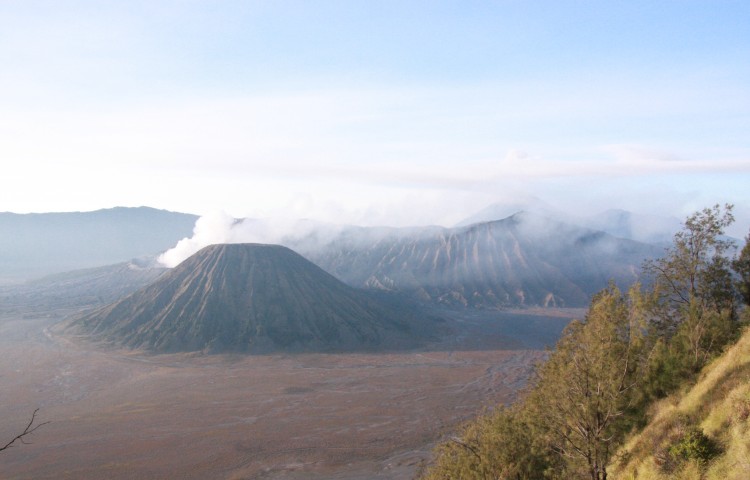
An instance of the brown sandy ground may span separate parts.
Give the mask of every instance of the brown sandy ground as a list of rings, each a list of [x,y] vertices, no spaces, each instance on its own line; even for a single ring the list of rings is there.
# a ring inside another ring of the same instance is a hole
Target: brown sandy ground
[[[0,318],[0,441],[22,429],[34,408],[40,407],[40,419],[52,421],[33,434],[32,445],[20,445],[0,454],[0,479],[147,479],[170,478],[193,479],[410,479],[435,442],[484,406],[511,401],[528,376],[534,363],[544,356],[541,350],[518,348],[524,343],[501,335],[500,321],[482,335],[481,330],[493,313],[465,317],[466,330],[443,344],[423,351],[375,354],[318,354],[249,356],[233,355],[153,355],[101,348],[52,334],[48,329],[56,320],[52,318],[10,315]]]

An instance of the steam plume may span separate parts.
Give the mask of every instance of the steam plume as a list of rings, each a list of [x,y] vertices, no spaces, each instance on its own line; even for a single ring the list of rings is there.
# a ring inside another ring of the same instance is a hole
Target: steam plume
[[[174,247],[161,254],[158,258],[158,262],[169,268],[175,267],[184,260],[195,253],[202,248],[209,245],[223,243],[227,243],[231,235],[231,227],[235,220],[224,212],[215,212],[201,217],[197,220],[193,230],[193,236],[189,238],[184,238],[177,243]]]
[[[206,246],[224,243],[267,243],[278,244],[297,248],[314,248],[319,247],[329,242],[339,234],[345,227],[332,225],[309,220],[265,219],[236,219],[221,211],[217,211],[201,217],[196,221],[192,237],[180,240],[176,245],[159,256],[157,261],[168,268],[175,267],[187,258]]]

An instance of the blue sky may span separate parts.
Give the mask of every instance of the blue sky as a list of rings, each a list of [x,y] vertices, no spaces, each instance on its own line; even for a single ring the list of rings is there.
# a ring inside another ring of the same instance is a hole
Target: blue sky
[[[237,216],[285,216],[368,224],[452,223],[493,202],[533,195],[564,209],[591,213],[612,207],[680,216],[716,202],[734,202],[742,232],[750,222],[750,7],[749,1],[653,2],[555,1],[418,2],[206,1],[92,2],[88,1],[0,1],[0,157],[3,161],[0,210],[20,212],[86,210],[122,205],[144,205],[198,213],[221,210]]]

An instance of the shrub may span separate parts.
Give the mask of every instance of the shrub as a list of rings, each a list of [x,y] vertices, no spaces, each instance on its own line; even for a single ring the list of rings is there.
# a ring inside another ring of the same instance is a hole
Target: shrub
[[[719,454],[721,450],[716,442],[704,434],[702,430],[694,427],[689,429],[683,436],[678,443],[674,444],[669,450],[670,456],[678,463],[689,460],[694,460],[700,464],[705,465],[713,458]]]

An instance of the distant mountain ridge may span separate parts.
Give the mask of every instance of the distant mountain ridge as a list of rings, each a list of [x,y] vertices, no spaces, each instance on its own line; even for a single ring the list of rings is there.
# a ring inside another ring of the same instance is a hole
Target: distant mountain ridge
[[[636,279],[643,260],[661,255],[662,248],[607,234],[600,230],[605,227],[619,234],[632,234],[642,218],[623,211],[610,211],[591,219],[600,229],[580,227],[552,213],[520,212],[505,218],[450,228],[436,226],[399,228],[328,225],[310,221],[293,222],[280,228],[261,220],[243,219],[225,225],[233,231],[226,237],[242,241],[282,244],[298,252],[350,286],[404,294],[424,302],[453,306],[492,308],[527,306],[585,306],[593,294],[614,279],[623,289]],[[126,261],[146,252],[153,255],[174,246],[180,238],[191,237],[196,216],[145,208],[119,208],[86,213],[17,215],[0,213],[0,225],[11,218],[16,228],[3,228],[0,239],[8,248],[0,251],[0,281],[69,270],[77,270]],[[103,279],[104,271],[72,273],[81,285],[89,284],[92,297],[110,298],[117,291],[118,275],[125,275],[132,286],[157,278],[156,273],[126,271],[114,268]],[[73,292],[77,288],[72,280],[51,278],[44,289],[35,288],[26,291],[49,292],[55,282],[64,290]],[[647,223],[659,225],[660,220],[651,218]],[[500,210],[489,208],[488,213],[493,214]]]
[[[43,213],[21,214],[0,212],[0,283],[17,282],[65,271],[103,266],[126,261],[146,255],[155,255],[174,246],[177,240],[191,236],[197,216],[146,207],[130,208],[119,207],[89,212]]]
[[[465,227],[479,223],[491,222],[505,219],[522,212],[526,212],[536,215],[540,215],[551,218],[564,219],[568,219],[570,216],[546,202],[536,197],[525,197],[515,201],[498,202],[491,204],[477,212],[455,224],[454,227]]]
[[[448,305],[491,308],[518,306],[585,306],[592,296],[612,280],[624,286],[636,281],[642,261],[662,254],[660,248],[626,239],[617,238],[603,232],[586,229],[530,213],[519,213],[503,220],[455,228],[428,227],[419,231],[379,230],[368,243],[368,235],[374,235],[365,229],[351,229],[321,248],[305,249],[305,241],[291,242],[292,246],[327,271],[353,286],[403,292],[424,301]]]
[[[199,350],[212,352],[235,351],[258,353],[274,351],[327,351],[388,348],[415,344],[434,333],[422,327],[425,322],[411,316],[409,309],[397,309],[365,293],[347,286],[288,248],[276,245],[246,244],[226,244],[206,247],[148,286],[110,305],[71,319],[64,329],[123,346],[162,352],[191,351]]]
[[[501,220],[522,212],[556,219],[562,222],[568,223],[595,230],[599,230],[617,237],[633,240],[645,243],[664,244],[669,244],[674,234],[680,229],[681,221],[675,217],[636,213],[621,209],[608,209],[594,215],[581,215],[571,214],[558,209],[539,199],[533,197],[524,201],[509,203],[499,203],[493,204],[457,223],[456,227],[468,226],[474,224]]]

